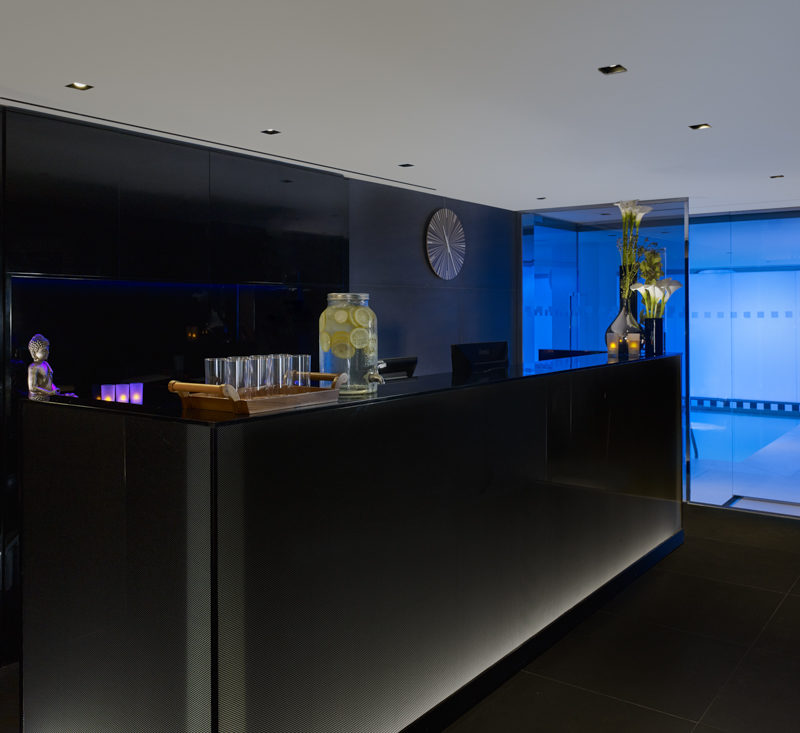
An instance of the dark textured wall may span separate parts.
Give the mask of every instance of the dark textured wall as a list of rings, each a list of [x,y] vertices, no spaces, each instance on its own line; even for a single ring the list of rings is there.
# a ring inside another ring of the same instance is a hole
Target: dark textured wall
[[[418,356],[417,374],[450,372],[450,344],[482,341],[508,341],[512,363],[517,360],[516,336],[519,259],[514,212],[366,182],[350,180],[350,286],[352,291],[370,293],[370,306],[377,312],[379,327],[379,353],[381,357]],[[431,214],[440,207],[450,208],[461,218],[468,246],[461,274],[449,282],[438,278],[428,265],[424,244],[425,227]]]

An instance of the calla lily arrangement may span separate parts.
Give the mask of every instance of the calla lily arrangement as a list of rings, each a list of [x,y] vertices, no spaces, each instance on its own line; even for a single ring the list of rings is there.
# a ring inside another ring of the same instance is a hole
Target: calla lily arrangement
[[[647,246],[639,244],[639,229],[641,221],[644,215],[652,210],[652,207],[638,204],[638,200],[616,202],[615,204],[621,211],[623,223],[623,235],[617,244],[621,258],[622,270],[620,280],[620,291],[623,298],[627,297],[638,274],[641,257]]]
[[[682,284],[673,279],[666,278],[650,283],[637,283],[631,286],[631,290],[637,292],[641,295],[643,303],[645,307],[644,318],[663,318],[666,303],[673,293],[683,286]]]
[[[663,278],[663,259],[659,250],[651,246],[646,249],[640,263],[640,273],[645,281],[631,285],[631,291],[639,292],[645,308],[641,318],[662,318],[667,300],[682,284],[673,279]]]

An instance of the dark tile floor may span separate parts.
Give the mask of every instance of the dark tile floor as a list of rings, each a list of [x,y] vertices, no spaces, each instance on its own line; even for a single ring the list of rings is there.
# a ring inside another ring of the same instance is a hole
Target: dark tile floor
[[[795,733],[800,730],[800,520],[687,504],[684,514],[685,543],[448,728],[446,733],[606,733]]]
[[[767,516],[710,507],[686,506],[684,515],[685,543],[448,728],[447,733],[785,733],[800,732],[800,519]],[[18,732],[18,668],[14,666],[0,668],[0,733]]]

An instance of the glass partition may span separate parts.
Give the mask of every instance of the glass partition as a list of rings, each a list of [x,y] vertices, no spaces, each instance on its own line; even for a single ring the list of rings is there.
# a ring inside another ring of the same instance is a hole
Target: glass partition
[[[800,372],[800,330],[796,316],[800,308],[800,210],[717,216],[698,216],[691,219],[690,296],[691,397],[693,450],[690,497],[692,501],[781,513],[800,514]]]
[[[619,209],[611,203],[597,206],[524,213],[522,218],[523,246],[523,358],[525,365],[546,356],[549,350],[605,351],[604,333],[619,310],[619,272],[620,258],[616,243],[622,237],[622,222]],[[665,263],[665,276],[686,285],[686,248],[687,200],[641,201],[653,209],[642,218],[639,240],[662,250]],[[665,314],[665,339],[667,351],[681,353],[685,351],[686,287],[677,291],[668,301]]]

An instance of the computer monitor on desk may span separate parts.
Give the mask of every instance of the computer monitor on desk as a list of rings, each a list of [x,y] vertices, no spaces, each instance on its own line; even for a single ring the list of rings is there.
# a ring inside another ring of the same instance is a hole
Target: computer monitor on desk
[[[508,342],[479,342],[481,343],[457,344],[451,345],[451,357],[453,377],[454,381],[475,381],[480,379],[506,375],[508,368]]]
[[[417,365],[417,357],[393,357],[391,358],[382,358],[379,364],[379,373],[388,381],[413,377],[414,372]]]

